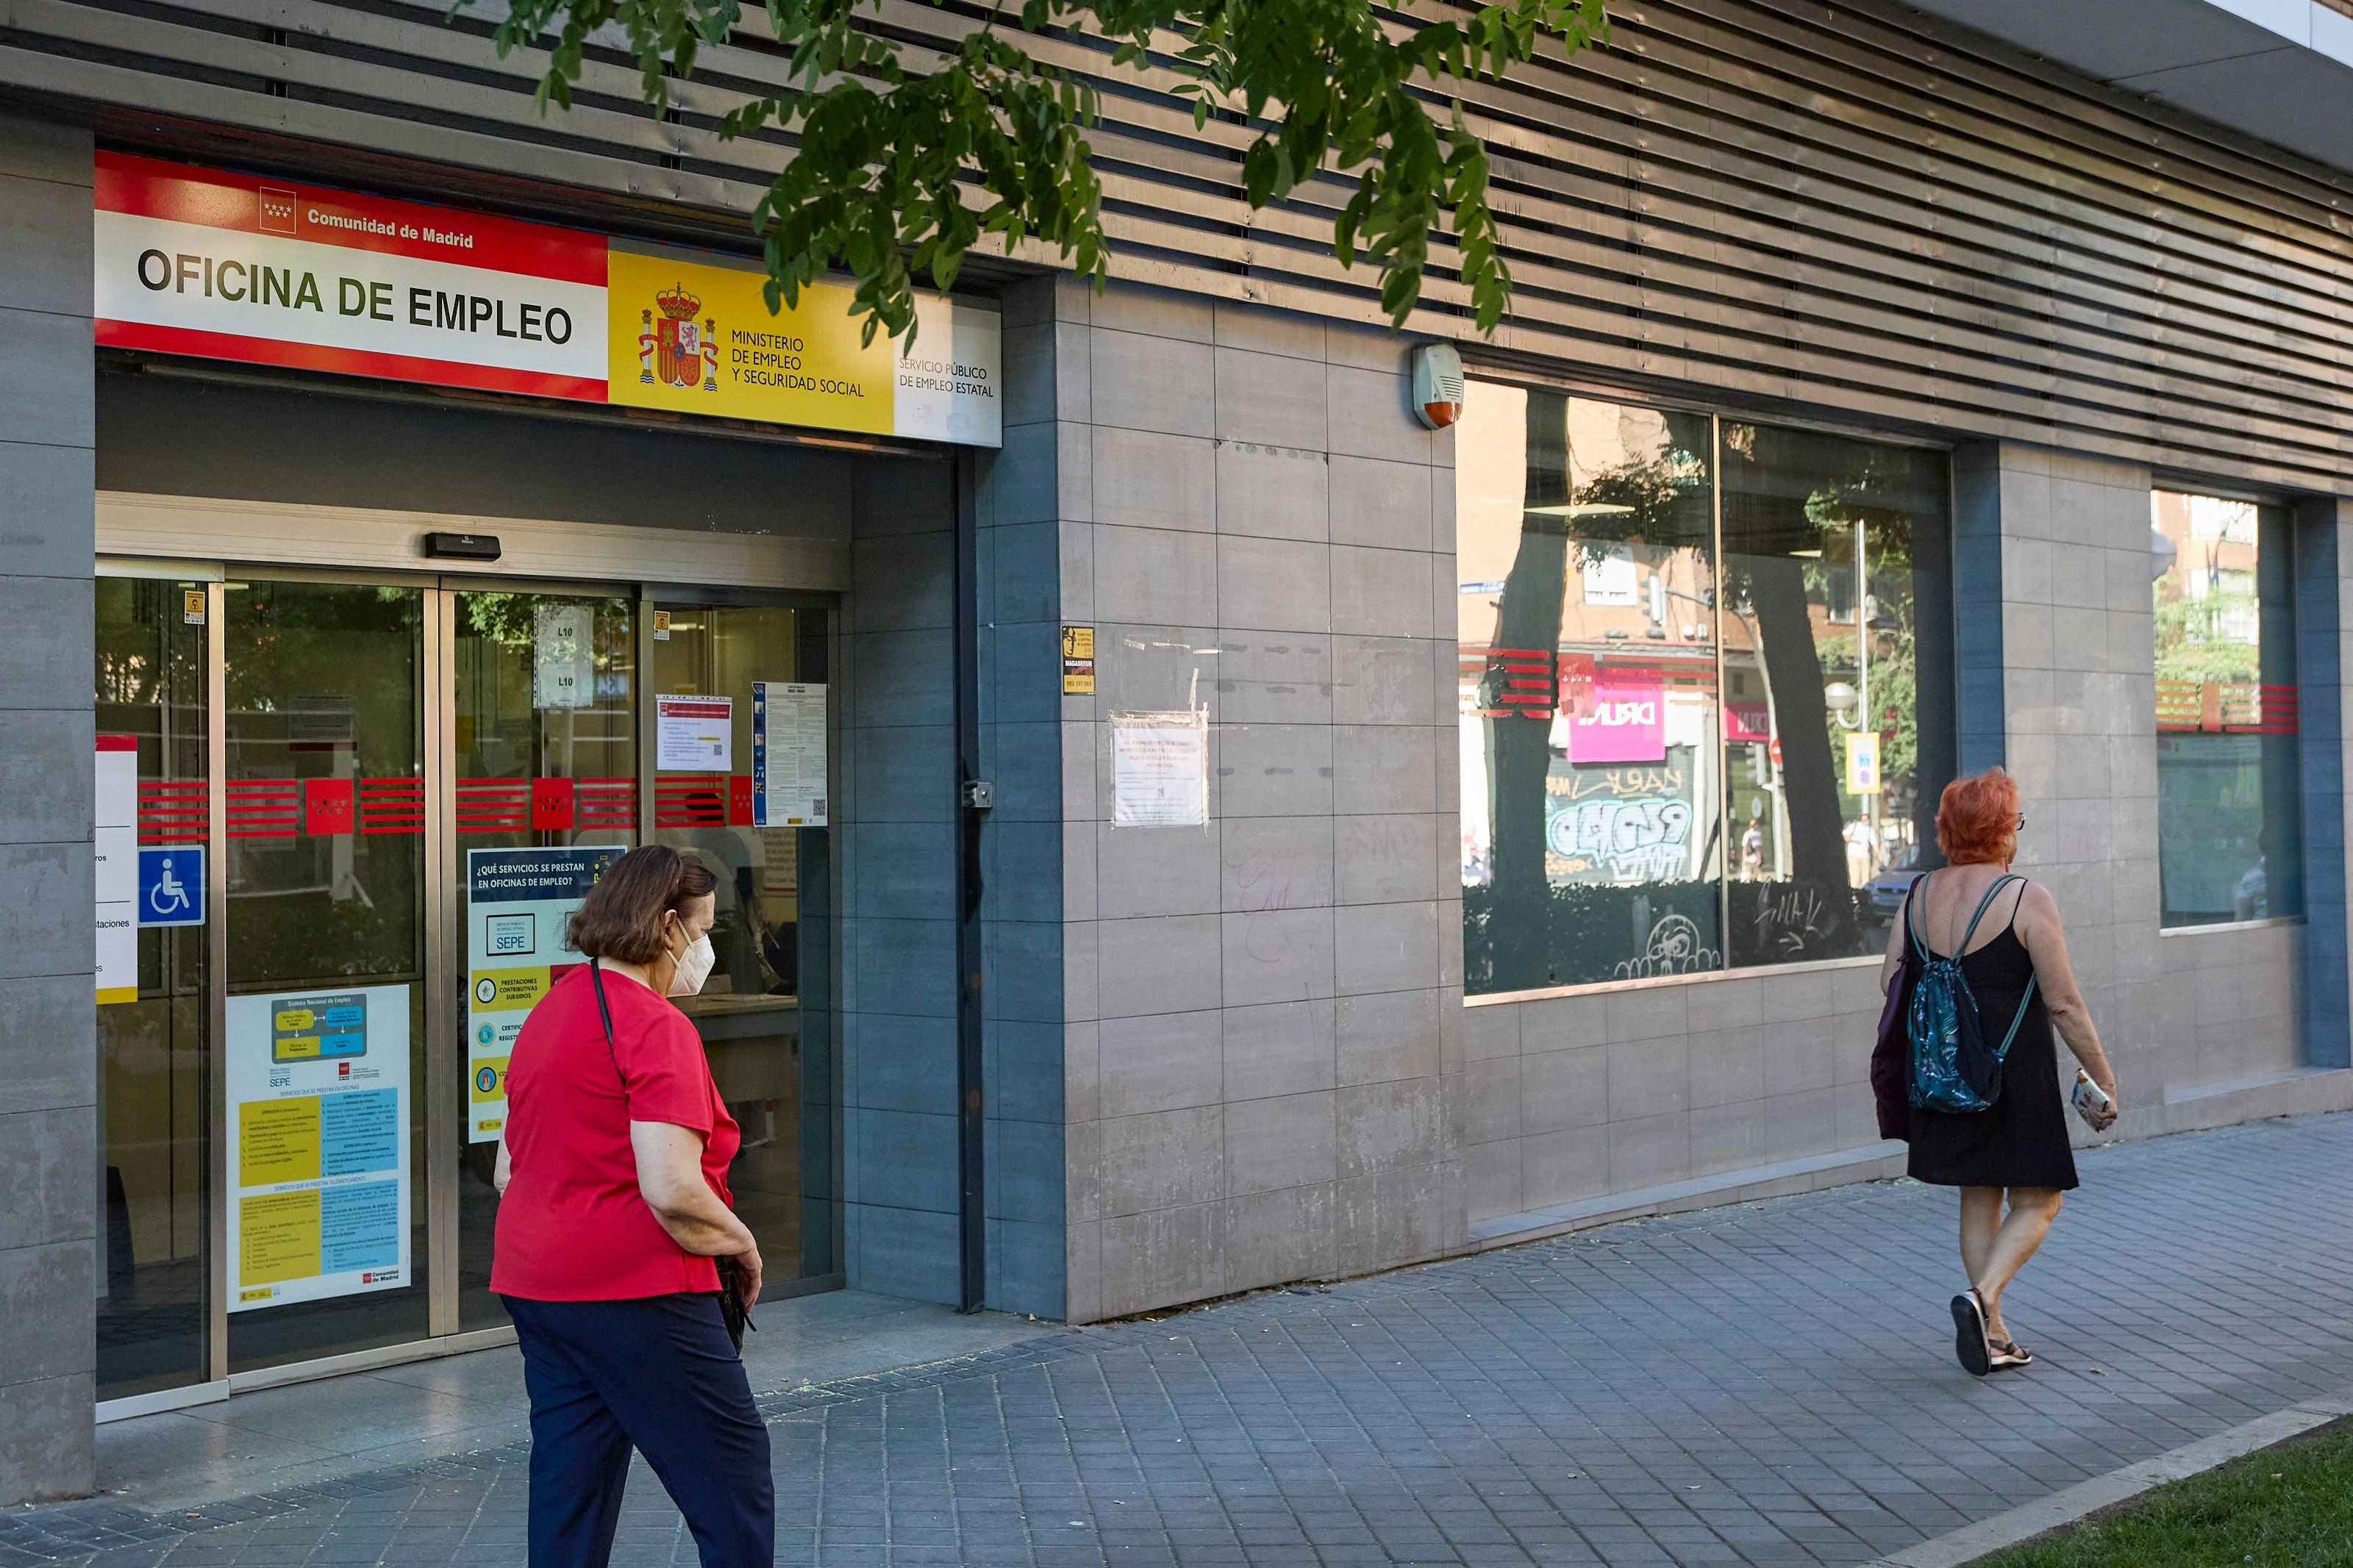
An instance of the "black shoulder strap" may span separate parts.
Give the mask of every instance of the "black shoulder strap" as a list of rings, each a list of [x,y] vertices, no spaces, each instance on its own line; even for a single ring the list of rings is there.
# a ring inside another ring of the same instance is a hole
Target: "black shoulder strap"
[[[598,1011],[609,1058],[615,1067],[617,1079],[620,1079],[625,1094],[627,1090],[626,1079],[618,1067],[612,1020],[597,960],[592,957],[589,965]]]

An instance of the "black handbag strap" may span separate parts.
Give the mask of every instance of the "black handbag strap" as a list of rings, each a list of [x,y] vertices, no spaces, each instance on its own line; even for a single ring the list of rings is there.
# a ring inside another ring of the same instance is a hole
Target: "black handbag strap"
[[[628,1092],[626,1076],[618,1067],[614,1030],[609,1006],[597,959],[592,957],[589,961],[589,968],[605,1042],[626,1102]]]

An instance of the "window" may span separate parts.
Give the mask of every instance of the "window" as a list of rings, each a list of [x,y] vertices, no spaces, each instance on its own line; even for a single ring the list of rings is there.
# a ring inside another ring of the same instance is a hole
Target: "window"
[[[2290,521],[2284,510],[2221,498],[2160,490],[2152,495],[2156,700],[2162,926],[2176,927],[2303,913],[2297,703]]]
[[[1457,443],[1461,845],[1467,990],[1485,994],[1864,954],[1881,943],[1941,784],[1951,773],[1945,460],[1936,452],[1472,381]]]

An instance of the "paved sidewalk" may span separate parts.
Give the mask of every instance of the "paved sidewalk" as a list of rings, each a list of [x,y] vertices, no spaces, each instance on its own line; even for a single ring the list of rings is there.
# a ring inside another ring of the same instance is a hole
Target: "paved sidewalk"
[[[1329,1289],[1260,1297],[1164,1321],[1051,1334],[946,1363],[764,1396],[776,1440],[782,1564],[1029,1566],[1858,1563],[2353,1383],[2353,1117],[2329,1115],[2137,1143],[2083,1156],[2085,1184],[2012,1297],[2010,1321],[2042,1364],[1980,1383],[1954,1365],[1944,1302],[1956,1283],[1950,1193],[1885,1184],[1616,1227]],[[524,1449],[510,1445],[199,1510],[205,1518],[147,1514],[110,1500],[0,1516],[0,1564],[521,1563]],[[641,1469],[633,1483],[617,1563],[692,1563],[695,1553],[669,1502]]]

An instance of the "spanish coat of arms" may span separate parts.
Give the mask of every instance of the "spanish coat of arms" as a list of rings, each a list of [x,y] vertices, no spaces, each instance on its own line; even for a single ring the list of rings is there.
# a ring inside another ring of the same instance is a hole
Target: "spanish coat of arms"
[[[658,381],[682,389],[717,391],[716,370],[719,356],[714,319],[696,322],[702,301],[678,283],[655,298],[662,318],[657,322],[653,310],[642,310],[639,342],[640,384],[650,384]]]

